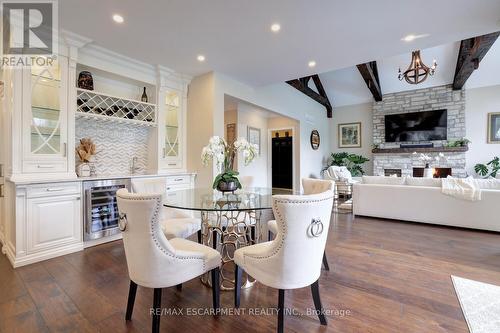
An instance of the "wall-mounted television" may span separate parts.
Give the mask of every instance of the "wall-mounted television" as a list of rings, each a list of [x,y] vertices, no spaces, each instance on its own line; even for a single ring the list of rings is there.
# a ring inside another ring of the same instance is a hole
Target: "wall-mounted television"
[[[419,142],[426,141],[447,140],[447,110],[445,109],[439,110],[407,113],[386,115],[385,118],[385,142]]]

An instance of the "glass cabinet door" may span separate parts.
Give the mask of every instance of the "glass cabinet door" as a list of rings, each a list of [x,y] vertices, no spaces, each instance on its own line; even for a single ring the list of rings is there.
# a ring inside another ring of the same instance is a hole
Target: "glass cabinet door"
[[[61,137],[61,124],[62,120],[61,111],[61,67],[55,60],[53,66],[47,67],[32,66],[30,70],[31,88],[31,105],[30,144],[29,151],[31,155],[60,155],[62,152],[63,141]]]
[[[181,96],[179,92],[175,91],[166,91],[165,96],[165,127],[164,158],[169,159],[176,158],[180,156],[180,145],[181,131],[180,127],[181,121]]]

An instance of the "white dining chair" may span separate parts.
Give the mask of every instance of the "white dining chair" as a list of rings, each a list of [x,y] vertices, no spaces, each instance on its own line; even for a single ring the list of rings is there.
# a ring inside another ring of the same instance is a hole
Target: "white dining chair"
[[[278,195],[273,197],[273,211],[277,221],[278,231],[276,238],[271,241],[245,247],[236,250],[234,254],[235,270],[235,307],[240,307],[241,279],[243,271],[265,285],[279,290],[278,305],[278,319],[277,332],[282,333],[284,329],[284,306],[285,290],[301,288],[310,286],[316,310],[320,321],[323,326],[328,324],[321,304],[318,281],[321,273],[321,256],[325,248],[333,203],[333,191],[329,190],[319,194],[299,196],[287,195]]]
[[[307,178],[302,178],[302,184],[304,192],[304,195],[317,194],[331,190],[335,193],[335,183],[330,180],[326,180]],[[269,220],[268,223],[268,228],[269,232],[275,235],[279,232],[276,220]],[[329,266],[326,254],[326,250],[323,254],[323,265],[325,270],[330,271]],[[272,237],[271,234],[268,235],[269,241]]]
[[[162,198],[160,194],[140,194],[130,193],[125,189],[120,189],[117,193],[117,200],[120,217],[119,226],[122,231],[124,248],[130,280],[130,287],[126,312],[126,320],[131,320],[138,285],[144,287],[154,289],[153,306],[152,332],[159,332],[162,288],[176,286],[197,277],[210,271],[212,280],[214,313],[220,307],[219,276],[220,272],[221,256],[218,251],[204,245],[181,238],[167,239],[161,229],[159,217],[162,206]]]
[[[201,243],[201,220],[192,216],[190,212],[183,211],[183,210],[165,207],[161,207],[160,222],[163,231],[167,238],[187,238],[197,232],[198,243]],[[166,178],[154,178],[142,179],[140,178],[131,180],[133,193],[162,194],[164,200],[166,196],[167,188]]]

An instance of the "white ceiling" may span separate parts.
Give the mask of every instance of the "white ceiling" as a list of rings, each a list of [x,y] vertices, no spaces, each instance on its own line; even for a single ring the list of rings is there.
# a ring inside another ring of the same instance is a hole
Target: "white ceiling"
[[[421,56],[424,63],[429,66],[435,58],[438,64],[435,75],[428,77],[426,81],[416,86],[407,83],[398,79],[398,69],[405,71],[411,61],[411,52],[383,59],[377,60],[377,64],[381,89],[383,94],[405,91],[443,85],[452,83],[454,76],[460,44],[459,41],[439,46],[421,50]],[[329,98],[334,107],[372,102],[373,98],[355,65],[347,68],[319,74]],[[483,59],[478,70],[474,71],[466,84],[467,89],[485,86],[500,85],[500,42],[499,38]]]
[[[59,2],[61,27],[90,38],[100,45],[133,58],[153,64],[161,64],[186,74],[197,75],[213,70],[222,72],[244,82],[261,86],[311,74],[312,70],[307,67],[308,61],[313,59],[318,63],[314,71],[321,73],[408,52],[415,48],[423,49],[499,30],[500,10],[500,0],[442,0],[429,2],[421,1],[379,0],[375,1],[357,0],[272,0],[209,0],[141,0],[65,0]],[[427,38],[416,40],[411,45],[400,40],[404,35],[411,34],[430,34]],[[125,24],[118,25],[111,20],[112,13],[121,13],[125,18]],[[280,22],[282,29],[278,34],[271,33],[269,27],[273,22]],[[204,63],[196,62],[196,56],[201,53],[207,57]]]

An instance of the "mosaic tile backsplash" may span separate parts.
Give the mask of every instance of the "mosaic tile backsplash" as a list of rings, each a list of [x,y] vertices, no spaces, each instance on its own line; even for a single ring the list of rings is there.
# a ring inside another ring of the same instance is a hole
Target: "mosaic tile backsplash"
[[[138,127],[117,123],[105,123],[83,119],[76,119],[76,146],[78,146],[80,138],[91,138],[96,145],[97,153],[93,160],[96,169],[97,175],[116,175],[129,174],[131,170],[132,157],[137,157],[136,167],[138,167],[137,173],[141,173],[147,171],[148,159],[147,155],[148,147],[148,136],[150,128],[144,127]],[[78,157],[76,157],[77,166],[80,162]]]

